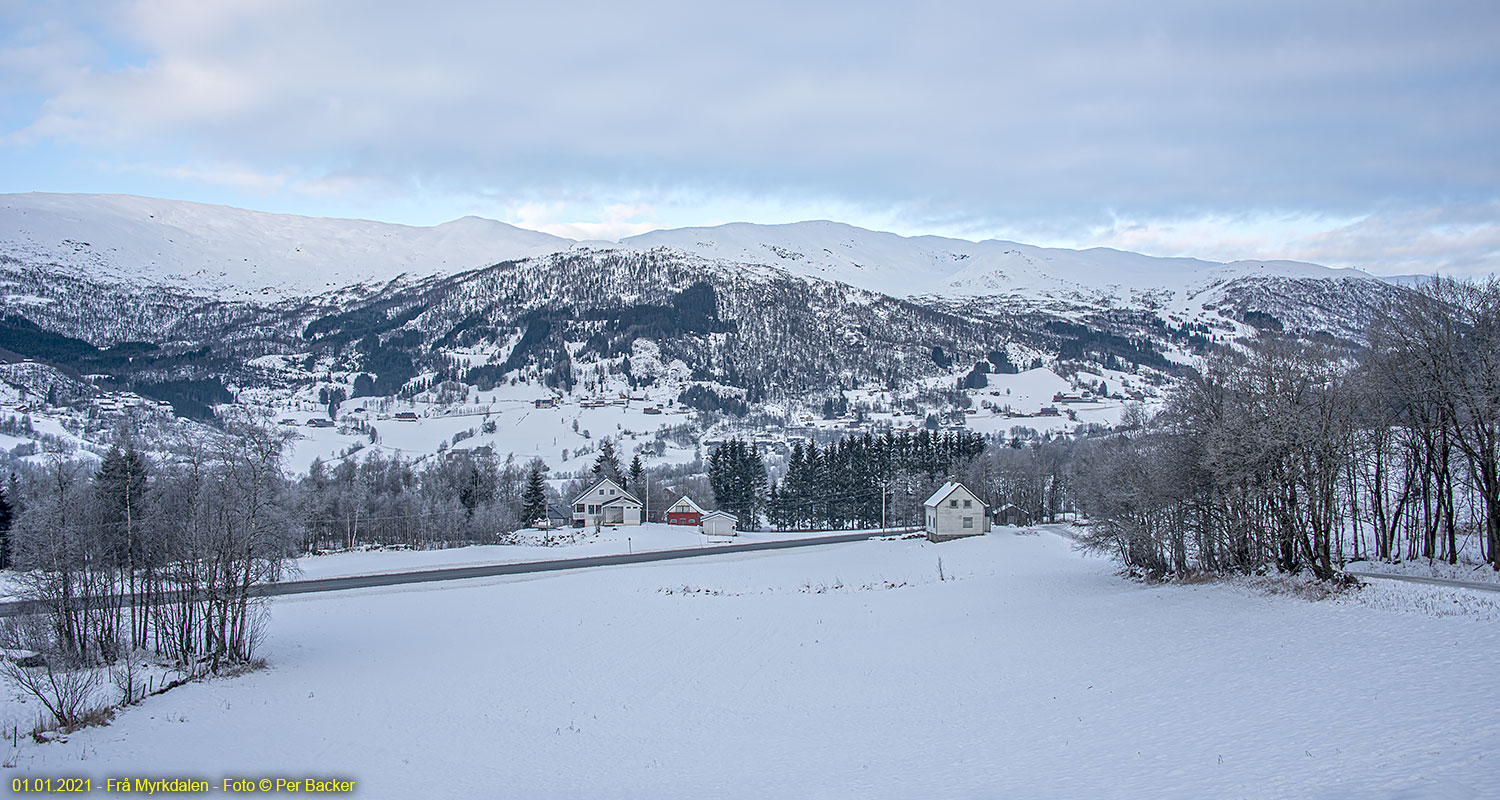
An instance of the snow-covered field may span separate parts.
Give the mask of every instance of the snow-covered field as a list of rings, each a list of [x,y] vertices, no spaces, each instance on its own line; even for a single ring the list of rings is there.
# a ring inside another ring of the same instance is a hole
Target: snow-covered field
[[[84,730],[59,743],[25,746],[2,776],[341,777],[355,780],[361,797],[1318,797],[1493,797],[1500,735],[1500,685],[1489,679],[1500,651],[1500,627],[1480,612],[1440,616],[1402,602],[1406,586],[1372,586],[1344,599],[1316,603],[1224,584],[1150,587],[1120,580],[1107,561],[1076,555],[1060,535],[1003,533],[936,546],[920,541],[881,541],[673,562],[278,599],[265,649],[269,671],[177,689],[122,713],[110,727]]]
[[[798,532],[760,532],[740,533],[733,537],[711,537],[700,533],[698,527],[648,523],[637,526],[606,528],[596,535],[592,529],[564,528],[549,532],[522,530],[517,536],[535,543],[510,545],[481,545],[425,551],[401,550],[363,550],[297,558],[297,569],[290,579],[310,579],[437,569],[453,567],[524,562],[735,544],[815,537],[818,533]],[[543,545],[542,536],[553,536],[557,544]],[[840,535],[856,531],[835,531],[825,535]]]
[[[380,442],[365,448],[410,459],[436,453],[440,443],[448,443],[456,433],[473,434],[453,446],[467,449],[490,447],[503,459],[512,454],[523,463],[540,457],[553,469],[570,470],[593,463],[600,437],[614,437],[627,462],[639,446],[650,444],[658,428],[681,423],[688,417],[678,412],[649,415],[644,412],[652,403],[639,401],[630,405],[583,408],[574,401],[556,408],[536,409],[530,397],[524,400],[504,399],[475,405],[489,412],[446,416],[430,404],[408,404],[398,410],[410,410],[419,415],[416,420],[402,421],[371,413],[344,413],[345,419],[362,419],[378,427]],[[334,429],[305,428],[305,418],[325,415],[282,413],[298,423],[289,429],[296,433],[285,465],[292,474],[305,473],[315,458],[332,461],[352,446],[364,446],[366,436],[342,433]],[[661,457],[651,456],[652,465],[692,460],[694,450],[671,447]],[[484,432],[485,423],[494,423],[494,432]],[[357,406],[358,400],[348,403],[349,408]]]

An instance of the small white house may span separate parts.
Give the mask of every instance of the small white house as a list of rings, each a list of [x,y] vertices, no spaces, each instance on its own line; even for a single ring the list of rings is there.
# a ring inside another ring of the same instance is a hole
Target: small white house
[[[711,536],[736,536],[736,531],[735,527],[738,521],[737,516],[728,512],[716,510],[702,514],[700,524],[701,533]]]
[[[925,529],[929,540],[935,542],[987,533],[989,529],[989,517],[985,503],[960,482],[948,481],[924,502],[925,516]]]
[[[572,500],[572,525],[576,528],[593,527],[597,525],[611,526],[643,524],[643,505],[640,500],[609,478],[602,478]]]

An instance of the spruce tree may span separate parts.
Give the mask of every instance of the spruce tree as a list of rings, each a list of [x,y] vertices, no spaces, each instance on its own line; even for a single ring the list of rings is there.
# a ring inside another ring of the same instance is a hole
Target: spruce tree
[[[522,516],[524,524],[533,525],[539,520],[545,520],[547,513],[547,502],[546,489],[543,477],[543,465],[539,461],[531,466],[526,485],[522,493]]]
[[[12,562],[10,530],[14,513],[14,509],[10,503],[4,486],[0,484],[0,569],[10,568]]]
[[[807,483],[807,463],[806,454],[799,440],[793,444],[789,459],[787,472],[782,483],[777,503],[783,507],[782,517],[789,528],[801,528],[807,525],[806,491]]]
[[[645,469],[639,455],[632,458],[628,473],[628,490],[640,497],[644,497],[644,491]]]
[[[805,467],[802,485],[798,487],[803,511],[808,527],[817,528],[827,523],[824,463],[824,457],[814,441],[805,451]]]
[[[622,483],[621,467],[613,445],[610,441],[606,440],[601,443],[600,452],[593,467],[593,473],[596,479],[608,478],[618,483]]]
[[[104,457],[94,479],[94,489],[99,501],[105,527],[105,538],[117,563],[129,567],[141,564],[144,556],[142,543],[139,534],[143,516],[147,469],[144,459],[128,437],[122,444],[113,444]]]
[[[753,530],[758,524],[760,514],[765,505],[764,495],[767,479],[763,460],[758,450],[739,439],[732,439],[714,451],[709,460],[709,477],[717,508],[736,515],[739,519],[738,527],[742,530]]]

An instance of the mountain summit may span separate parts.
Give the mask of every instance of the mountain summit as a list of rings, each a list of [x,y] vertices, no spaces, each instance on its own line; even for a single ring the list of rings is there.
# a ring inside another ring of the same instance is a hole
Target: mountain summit
[[[163,285],[185,292],[222,298],[309,296],[357,285],[455,274],[505,261],[567,251],[578,242],[473,215],[432,227],[257,212],[223,206],[119,195],[29,193],[0,195],[0,249],[13,265],[59,270],[80,278],[132,285]],[[1080,250],[1041,247],[998,240],[973,241],[932,236],[905,237],[828,220],[775,225],[745,223],[654,231],[613,244],[590,242],[590,248],[642,250],[668,248],[716,261],[771,267],[797,276],[837,282],[896,297],[1019,297],[1106,306],[1168,296],[1187,297],[1237,278],[1369,278],[1365,273],[1286,261],[1215,262],[1186,258],[1161,258],[1103,248]]]

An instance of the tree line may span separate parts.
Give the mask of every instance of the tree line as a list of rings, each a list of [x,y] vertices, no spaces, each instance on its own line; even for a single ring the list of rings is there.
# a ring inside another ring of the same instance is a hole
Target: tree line
[[[60,725],[72,725],[89,706],[101,667],[127,664],[132,677],[137,653],[144,650],[194,676],[250,663],[263,629],[261,606],[249,587],[279,575],[295,544],[288,538],[287,484],[281,470],[285,435],[267,426],[231,420],[221,433],[169,442],[170,456],[150,460],[128,436],[110,448],[96,469],[84,462],[55,457],[43,467],[18,471],[10,487],[15,516],[4,542],[19,585],[17,594],[41,608],[40,613],[6,619],[0,638],[7,650],[30,654],[27,660],[6,659],[4,669],[20,685],[38,695]],[[138,700],[127,679],[125,703]]]
[[[1267,330],[1244,350],[1219,352],[1198,373],[1186,377],[1161,413],[1149,420],[1139,419],[1124,433],[1081,447],[1071,466],[1073,497],[1091,520],[1084,541],[1091,547],[1115,553],[1129,567],[1156,574],[1308,570],[1321,579],[1335,578],[1349,560],[1422,558],[1457,563],[1463,550],[1500,570],[1500,284],[1436,279],[1381,309],[1370,326],[1367,348],[1293,340]]]
[[[0,629],[0,648],[26,657],[0,659],[0,667],[49,707],[57,725],[72,726],[91,711],[102,675],[149,661],[173,667],[186,678],[241,669],[256,662],[255,650],[264,632],[264,603],[251,587],[287,576],[296,555],[375,544],[421,547],[500,541],[556,494],[542,480],[545,464],[518,465],[486,451],[454,453],[418,462],[374,452],[330,465],[315,461],[306,476],[292,479],[283,472],[288,433],[266,420],[232,416],[218,432],[147,437],[122,430],[100,461],[85,461],[57,452],[40,465],[20,460],[0,497],[0,565],[13,568],[19,597],[40,612],[6,619]],[[127,703],[138,699],[138,687],[121,690]]]
[[[715,449],[708,460],[708,476],[716,506],[739,516],[741,529],[756,529],[763,519],[778,530],[820,530],[921,524],[923,500],[943,482],[974,462],[987,446],[986,438],[968,431],[937,433],[923,429],[914,434],[906,432],[847,436],[823,448],[794,442],[781,481],[769,481],[764,460],[756,446],[735,438]]]

